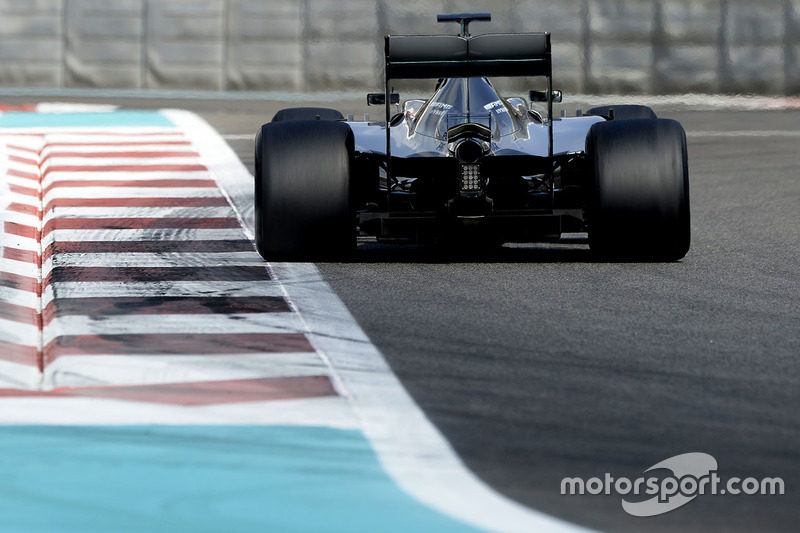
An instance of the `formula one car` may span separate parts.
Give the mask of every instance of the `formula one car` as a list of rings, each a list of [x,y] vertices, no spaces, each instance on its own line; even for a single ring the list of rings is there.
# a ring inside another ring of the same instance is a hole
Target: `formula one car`
[[[438,16],[438,21],[460,23],[460,35],[385,36],[385,92],[368,95],[368,103],[385,106],[383,121],[347,122],[339,111],[322,108],[293,108],[280,111],[255,136],[255,221],[257,249],[264,258],[325,258],[355,249],[357,235],[377,237],[379,242],[429,242],[446,241],[494,243],[551,241],[568,232],[587,232],[590,251],[602,259],[673,261],[684,257],[690,246],[689,190],[685,131],[677,121],[659,119],[649,107],[630,105],[596,107],[570,117],[554,117],[553,104],[561,101],[561,92],[552,88],[550,33],[469,34],[469,22],[491,19],[487,13]],[[401,99],[392,90],[391,79],[438,79],[431,98],[404,102],[400,113],[391,112]],[[531,105],[524,98],[503,98],[488,77],[537,77],[546,90],[528,92]]]

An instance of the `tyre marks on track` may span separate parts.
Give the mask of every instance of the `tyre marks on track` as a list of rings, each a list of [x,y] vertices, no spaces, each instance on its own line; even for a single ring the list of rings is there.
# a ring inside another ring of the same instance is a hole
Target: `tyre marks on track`
[[[0,397],[83,397],[189,406],[311,399],[338,395],[324,365],[305,336],[302,325],[256,253],[234,212],[188,139],[176,128],[146,126],[124,132],[85,130],[5,135],[7,205],[4,228],[3,287],[9,291],[0,301],[0,320],[11,325],[3,328],[4,361],[26,367],[4,379]],[[160,359],[161,374],[177,381],[153,383],[145,372],[133,372],[142,382],[120,377],[117,364],[129,369],[130,357]],[[264,358],[291,356],[301,363],[281,366],[264,365]],[[202,381],[179,381],[179,376],[206,376]],[[242,359],[256,359],[263,369],[256,365]],[[53,408],[54,423],[58,418],[58,407]]]

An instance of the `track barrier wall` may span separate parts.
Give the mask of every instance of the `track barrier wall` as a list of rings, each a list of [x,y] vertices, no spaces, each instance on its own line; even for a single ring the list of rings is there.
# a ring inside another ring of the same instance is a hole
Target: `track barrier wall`
[[[663,94],[689,92],[743,94],[800,95],[800,0],[656,0],[582,0],[506,2],[437,0],[396,2],[365,0],[97,0],[0,0],[0,86],[19,87],[231,90],[278,91],[368,90],[381,87],[382,35],[455,32],[455,26],[436,25],[436,13],[471,10],[492,12],[493,22],[473,24],[473,32],[550,31],[553,36],[555,84],[567,92]]]

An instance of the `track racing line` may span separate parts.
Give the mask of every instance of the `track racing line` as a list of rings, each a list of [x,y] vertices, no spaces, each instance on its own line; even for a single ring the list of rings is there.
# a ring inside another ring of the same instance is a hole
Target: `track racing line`
[[[0,114],[0,195],[3,231],[0,235],[0,525],[1,531],[439,531],[577,531],[575,526],[523,507],[497,494],[470,473],[402,387],[381,356],[311,264],[265,264],[252,245],[252,177],[220,136],[199,117],[182,110],[155,111],[9,112]]]

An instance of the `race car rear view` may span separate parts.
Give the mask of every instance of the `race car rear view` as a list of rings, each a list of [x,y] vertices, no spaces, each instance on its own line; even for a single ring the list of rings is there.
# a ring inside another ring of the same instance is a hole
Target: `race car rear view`
[[[686,136],[678,121],[657,118],[649,107],[630,105],[596,107],[570,118],[553,116],[553,104],[561,101],[561,92],[553,90],[550,33],[529,33],[469,35],[469,22],[491,20],[487,13],[438,16],[438,21],[460,23],[460,35],[385,36],[385,92],[367,95],[369,103],[385,106],[384,120],[373,122],[347,122],[339,111],[322,108],[284,108],[256,134],[255,150],[255,220],[257,249],[265,259],[292,258],[322,259],[355,249],[357,235],[369,235],[388,242],[434,242],[455,239],[468,242],[494,243],[552,241],[569,232],[588,232],[589,249],[600,259],[675,261],[685,256],[691,244]],[[400,101],[390,81],[400,79],[437,79],[435,90],[428,100],[407,100],[398,114],[391,111]],[[543,79],[546,89],[528,92],[529,99],[501,97],[489,77],[522,77]]]

